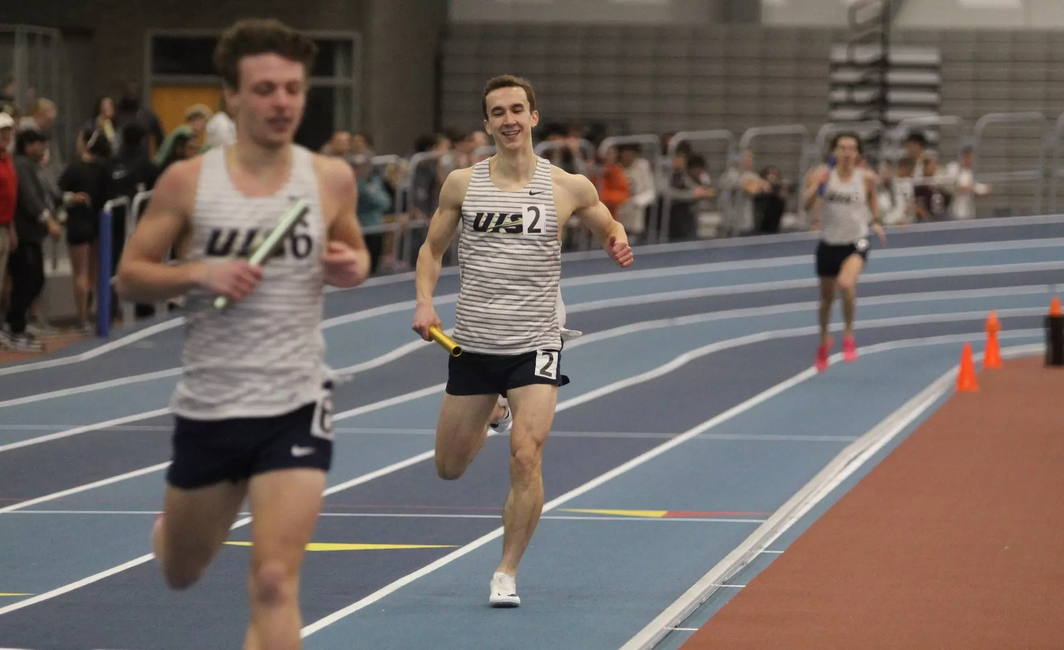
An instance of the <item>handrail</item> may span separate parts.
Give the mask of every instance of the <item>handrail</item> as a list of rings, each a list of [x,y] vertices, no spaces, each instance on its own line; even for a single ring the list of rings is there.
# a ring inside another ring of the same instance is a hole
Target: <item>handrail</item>
[[[1064,138],[1064,113],[1061,113],[1056,120],[1051,142],[1053,152],[1051,165],[1050,198],[1048,207],[1050,211],[1055,211],[1056,207],[1059,179],[1064,172],[1061,168],[1061,156],[1060,151],[1062,138]]]
[[[740,153],[749,150],[752,142],[758,138],[780,136],[778,137],[795,136],[802,136],[802,141],[799,152],[798,165],[798,183],[802,182],[809,168],[808,153],[813,147],[813,142],[808,129],[802,124],[784,124],[761,127],[753,127],[745,131],[741,137],[738,148]],[[805,211],[799,203],[799,214],[804,215]]]
[[[973,143],[972,147],[973,157],[971,171],[973,178],[977,175],[980,150],[985,130],[990,126],[996,124],[1036,124],[1040,126],[1039,155],[1039,167],[1034,169],[982,175],[981,180],[1000,183],[1013,181],[1034,180],[1036,185],[1035,200],[1035,213],[1041,212],[1043,199],[1046,164],[1046,150],[1050,143],[1049,131],[1047,129],[1047,119],[1042,112],[1031,111],[1032,112],[1001,113],[990,113],[979,118],[973,129]]]
[[[113,211],[115,207],[124,206],[129,209],[131,200],[127,197],[121,196],[106,202],[100,212],[100,232],[98,250],[97,322],[97,336],[104,337],[110,336],[111,324],[113,269],[112,259],[114,242],[113,229]]]

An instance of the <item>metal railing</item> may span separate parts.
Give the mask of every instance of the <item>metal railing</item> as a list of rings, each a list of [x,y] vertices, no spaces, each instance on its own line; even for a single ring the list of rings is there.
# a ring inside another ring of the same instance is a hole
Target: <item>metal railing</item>
[[[1041,129],[1038,146],[1039,164],[1038,168],[985,174],[978,176],[980,182],[999,183],[1034,181],[1036,186],[1034,212],[1040,212],[1042,208],[1046,171],[1046,153],[1048,148],[1060,145],[1052,140],[1052,132],[1048,129],[1048,119],[1041,112],[1022,112],[1018,113],[993,113],[982,116],[976,123],[973,129],[973,158],[971,170],[974,178],[977,174],[981,148],[985,131],[989,126],[997,124],[1036,124]]]
[[[1064,112],[1052,122],[1041,112],[993,113],[982,116],[969,133],[965,120],[955,116],[938,116],[909,119],[886,131],[878,121],[823,124],[813,138],[803,125],[779,125],[747,129],[737,141],[730,131],[719,129],[677,132],[664,152],[660,150],[660,136],[653,133],[608,137],[597,146],[583,140],[580,147],[589,175],[599,171],[606,153],[612,147],[627,144],[639,144],[654,173],[655,190],[661,201],[652,201],[647,211],[646,243],[670,240],[670,212],[675,200],[669,186],[672,159],[683,142],[720,142],[726,146],[722,156],[728,169],[740,152],[750,148],[756,140],[768,137],[799,137],[802,143],[799,167],[801,178],[825,155],[831,135],[842,129],[854,130],[863,135],[871,131],[881,131],[886,136],[880,140],[886,147],[899,146],[910,131],[917,128],[950,127],[955,130],[958,154],[970,142],[974,158],[971,172],[978,182],[994,183],[1033,182],[1034,212],[1041,212],[1044,207],[1056,211],[1060,183],[1064,175]],[[1040,135],[1037,167],[1012,171],[987,173],[979,172],[977,166],[984,158],[985,135],[990,126],[1028,123],[1037,127]],[[97,330],[101,336],[109,335],[112,304],[113,250],[125,243],[112,241],[114,210],[126,208],[126,238],[131,234],[142,207],[151,195],[150,191],[138,193],[132,200],[121,198],[109,201],[101,211],[99,304]],[[442,157],[442,153],[426,152],[408,158],[392,155],[374,156],[373,163],[377,167],[395,164],[406,168],[397,187],[395,215],[409,214],[415,206],[415,185],[418,170]],[[364,234],[387,233],[394,235],[396,259],[413,264],[416,259],[413,234],[429,228],[426,221],[395,222],[364,228]],[[534,150],[541,155],[567,145],[563,142],[540,142]],[[133,306],[123,303],[121,309],[123,320],[129,321],[136,315]],[[488,146],[478,150],[475,155],[492,155],[496,147]],[[428,189],[430,199],[439,181],[434,176]],[[166,314],[166,306],[157,306],[157,313]],[[448,257],[453,262],[453,249]]]
[[[114,273],[113,256],[114,244],[113,231],[113,212],[115,207],[123,206],[128,210],[131,204],[128,197],[122,196],[105,203],[100,213],[100,233],[98,247],[97,325],[97,334],[102,337],[109,336],[112,323],[112,298]]]

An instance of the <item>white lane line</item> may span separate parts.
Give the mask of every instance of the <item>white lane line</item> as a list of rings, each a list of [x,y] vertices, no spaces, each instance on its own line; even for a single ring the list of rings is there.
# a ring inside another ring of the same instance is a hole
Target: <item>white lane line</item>
[[[126,423],[165,415],[170,412],[168,408],[163,408],[144,412],[97,423],[72,428],[54,433],[0,446],[0,453],[61,439],[66,438],[84,433],[108,428]]]
[[[821,236],[817,233],[803,231],[751,237],[724,238],[718,239],[637,246],[634,250],[636,256],[718,248],[740,248],[782,243],[815,241]],[[888,238],[893,234],[899,235],[924,232],[1021,227],[1025,226],[1064,223],[1064,215],[1035,215],[1031,216],[1005,217],[960,221],[937,222],[885,227]],[[576,252],[563,254],[563,261],[570,260],[576,261],[602,258],[606,258],[605,253],[599,249]]]
[[[615,329],[588,334],[567,345],[571,348],[580,343],[664,326],[681,325],[745,317],[755,317],[814,309],[816,302],[805,302],[728,310],[629,324],[627,330]],[[868,297],[861,300],[863,306],[1003,296],[1026,295],[1050,293],[1051,289],[1045,285],[1023,285],[1025,286],[955,291],[921,292]],[[172,369],[35,394],[1,402],[0,409],[45,400],[180,375],[181,368]],[[686,291],[577,303],[566,306],[569,314],[611,307],[620,307],[651,302],[662,302],[668,296],[702,297],[730,292],[732,287],[714,287],[696,290],[697,296],[692,296]],[[416,339],[373,359],[334,370],[340,376],[356,374],[380,367],[433,344]],[[740,286],[756,286],[758,291],[785,287],[786,283],[760,283],[756,285],[735,285]],[[362,311],[350,316],[355,319]],[[811,285],[808,280],[798,281]],[[877,276],[871,273],[865,278]]]
[[[80,354],[67,357],[0,368],[0,376],[22,373],[84,362],[130,345],[161,332],[184,325],[184,317],[175,317],[126,335]],[[736,248],[792,241],[814,241],[820,234],[804,232],[741,238],[640,246],[636,248],[637,255],[643,255],[715,248]],[[996,218],[953,222],[940,222],[895,228],[887,228],[887,232],[909,233],[948,230],[960,230],[1023,226],[1064,222],[1064,215],[1039,215],[1041,216]],[[385,285],[415,279],[414,271],[369,279],[363,286]],[[563,253],[562,261],[607,258],[601,249],[591,251]],[[877,251],[878,256],[897,256],[910,249],[918,256],[921,246],[908,246],[902,248]],[[458,267],[447,267],[441,271],[441,277],[458,274]],[[339,293],[352,290],[333,288],[328,293]],[[1039,241],[1035,240],[1006,240],[1001,243],[1008,247],[1010,241]],[[973,243],[966,246],[978,246],[989,243]],[[614,275],[615,271],[604,275]]]
[[[41,393],[34,394],[18,398],[0,401],[0,408],[5,408],[58,398],[81,394],[88,392],[113,388],[165,378],[179,376],[183,370],[179,368],[129,376]]]
[[[643,295],[603,299],[565,306],[568,314],[613,308],[716,296],[758,293],[791,289],[814,288],[819,285],[816,278],[719,286],[652,293]],[[860,284],[878,283],[902,280],[976,276],[1064,269],[1064,262],[1040,262],[1006,265],[992,265],[875,273],[861,275]]]
[[[622,277],[615,274],[598,274],[574,277],[562,281],[562,287],[583,286],[625,281],[732,271],[809,265],[814,258],[814,250],[807,254],[780,257],[705,263],[625,271]],[[963,253],[1064,247],[1064,238],[1046,238],[960,244],[948,244],[878,250],[874,253],[877,259],[919,257]]]
[[[540,520],[571,521],[590,522],[595,521],[640,523],[645,522],[670,523],[684,522],[699,523],[727,523],[758,524],[764,522],[763,518],[692,517],[646,517],[545,515]],[[322,512],[319,517],[328,518],[430,519],[467,519],[480,520],[484,519],[501,520],[501,515],[436,513],[344,513]],[[125,510],[20,510],[6,514],[14,515],[97,516],[157,516],[162,511],[139,510],[135,511]],[[250,514],[245,512],[239,516],[247,516]]]
[[[21,502],[13,505],[0,508],[0,514],[11,513],[28,507],[101,487],[159,471],[169,466],[169,461],[122,474],[40,497]]]
[[[803,302],[763,307],[736,309],[671,318],[643,321],[585,335],[567,344],[569,349],[595,342],[647,330],[737,318],[758,317],[774,314],[797,312],[816,307],[816,302]],[[920,301],[937,301],[1011,295],[1048,293],[1047,288],[1039,284],[1020,287],[952,292],[926,292],[864,298],[863,305],[878,305]],[[340,420],[433,394],[443,390],[445,382],[424,389],[340,413],[333,418]],[[354,366],[335,370],[341,375],[379,367],[431,343],[418,339],[386,354]],[[2,446],[0,452],[55,440],[102,428],[98,425],[88,425],[95,428],[79,427]],[[169,413],[169,409],[161,409],[110,421],[117,424],[121,420],[132,421]],[[999,316],[1017,316],[1037,314],[1041,308],[998,310]],[[940,322],[941,313],[902,317],[916,320],[894,322]],[[966,317],[984,317],[984,312],[967,312]],[[857,322],[858,329],[881,321]],[[567,308],[569,312],[580,311],[581,303]],[[78,389],[63,389],[67,391],[88,389],[80,386]],[[29,396],[21,400],[31,400],[35,396]],[[640,296],[629,300],[641,300]]]
[[[740,571],[862,466],[951,390],[959,367],[954,366],[845,449],[837,456],[745,540],[643,629],[622,646],[620,650],[649,650],[666,635],[667,629],[685,620],[726,580]],[[1032,344],[1001,349],[1002,356],[1011,357],[1036,353],[1044,349],[1044,345]],[[983,356],[981,352],[973,354],[977,361]]]
[[[591,482],[547,504],[544,513],[656,456],[753,407],[816,374],[815,369],[810,368],[782,383],[705,422],[701,426],[674,438]],[[0,609],[0,615],[56,597],[151,560],[155,554],[149,553],[124,564]],[[327,496],[435,457],[433,449],[328,489],[323,493]],[[471,551],[502,533],[502,528],[478,540],[464,550],[460,549],[458,553],[442,564],[435,563],[423,569],[427,573]],[[10,512],[55,499],[70,490],[6,507],[5,512]],[[413,574],[375,593],[375,601],[421,576]],[[968,334],[917,339],[926,345],[928,341],[947,342],[958,340],[970,340],[980,334]],[[896,341],[869,348],[872,352],[904,346],[904,342],[911,345],[913,341]],[[558,404],[557,410],[562,410],[578,403],[579,398],[574,398]],[[249,517],[233,523],[232,530],[244,526],[251,521]],[[1002,339],[1022,335],[1022,331],[998,334]],[[360,601],[352,605],[354,612],[365,606],[368,602]],[[137,470],[144,473],[159,469],[167,464]],[[1041,334],[1041,330],[1029,330],[1026,335]],[[87,486],[72,489],[79,492],[91,488]],[[116,482],[121,477],[113,477],[107,481]],[[614,384],[623,387],[623,381]]]
[[[558,507],[647,462],[715,427],[749,410],[819,374],[815,368],[809,368],[708,420],[672,439],[628,461],[573,490],[568,492],[545,504],[542,511],[544,515]],[[397,580],[352,604],[304,627],[301,634],[305,638],[377,602],[396,591],[468,554],[502,535],[504,530],[500,527],[491,532],[435,561]],[[932,345],[946,341],[952,341],[956,337],[930,337],[918,339],[894,341],[864,348],[860,350],[863,355],[873,354],[889,350],[921,345]],[[842,358],[837,353],[832,360],[836,362]],[[967,334],[969,340],[979,334]],[[668,624],[673,625],[679,621],[670,620]],[[721,580],[717,579],[712,584],[720,584]]]
[[[12,375],[37,370],[58,367],[79,363],[97,358],[115,350],[123,348],[156,334],[180,326],[183,322],[183,318],[176,318],[155,324],[133,333],[126,335],[85,352],[76,355],[43,361],[29,363],[0,368],[0,376]]]

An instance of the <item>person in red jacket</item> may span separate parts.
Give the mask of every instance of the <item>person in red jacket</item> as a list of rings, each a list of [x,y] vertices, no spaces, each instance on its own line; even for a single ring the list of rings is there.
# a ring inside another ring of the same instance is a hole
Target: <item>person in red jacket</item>
[[[18,244],[14,223],[14,215],[17,198],[17,178],[12,157],[9,153],[13,139],[15,122],[11,115],[0,111],[0,296],[3,295],[6,281],[8,258]]]

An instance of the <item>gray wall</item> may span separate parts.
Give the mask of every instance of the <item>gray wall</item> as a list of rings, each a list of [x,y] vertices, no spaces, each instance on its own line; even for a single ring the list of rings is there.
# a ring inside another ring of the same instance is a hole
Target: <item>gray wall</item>
[[[579,23],[676,24],[699,24],[724,21],[730,1],[724,0],[449,0],[451,23],[471,22],[478,23],[496,22]],[[743,0],[748,4],[754,0]]]
[[[435,102],[436,86],[430,63],[435,59],[439,35],[446,23],[446,7],[441,0],[311,0],[296,3],[289,0],[153,0],[149,2],[121,0],[87,0],[76,2],[38,1],[5,3],[1,20],[6,24],[28,24],[69,29],[91,34],[92,55],[88,61],[71,57],[74,75],[92,80],[90,95],[118,93],[128,80],[143,82],[146,31],[150,29],[223,29],[241,16],[272,16],[300,29],[350,31],[362,33],[363,86],[362,111],[365,126],[373,135],[381,152],[406,151],[412,144],[414,133],[433,129],[430,106]]]
[[[500,25],[453,24],[444,45],[442,121],[462,127],[480,127],[480,92],[486,79],[502,72],[528,76],[536,86],[542,122],[601,121],[618,124],[633,133],[725,128],[737,135],[753,126],[800,123],[814,135],[827,119],[829,107],[829,50],[833,43],[846,41],[846,29],[706,25],[684,28],[671,26]],[[1064,110],[1064,32],[1005,30],[898,30],[893,42],[939,46],[943,57],[942,114],[962,116],[971,127],[981,115],[993,112],[1043,111],[1052,123]],[[990,172],[1005,172],[1031,168],[1037,164],[1040,133],[1034,127],[992,127],[988,132],[980,169]],[[775,162],[791,177],[798,171],[798,139],[762,140],[754,149],[756,166]],[[1033,183],[999,184],[993,197],[982,201],[981,209],[1010,206],[1017,212],[1033,209]],[[954,136],[947,130],[944,156],[956,156],[957,148]],[[720,161],[712,171],[719,174]]]
[[[892,0],[901,5],[894,24],[899,28],[937,29],[968,28],[1003,30],[1023,29],[1048,30],[1064,28],[1064,8],[1060,0],[1002,0],[997,7],[989,6],[986,0]],[[760,0],[763,24],[777,26],[834,27],[847,25],[847,0]]]

